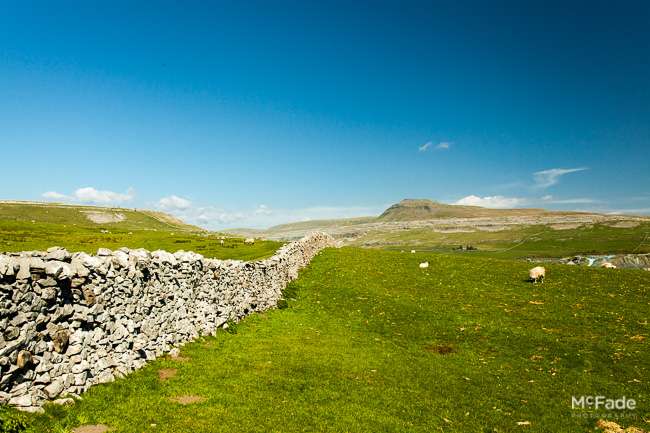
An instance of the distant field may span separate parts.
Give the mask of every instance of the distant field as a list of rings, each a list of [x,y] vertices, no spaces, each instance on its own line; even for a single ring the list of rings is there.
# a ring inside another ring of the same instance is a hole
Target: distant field
[[[462,245],[477,248],[473,253],[504,258],[549,257],[560,257],[582,254],[650,253],[650,218],[641,216],[549,211],[541,209],[489,209],[473,206],[448,205],[427,200],[403,200],[389,208],[380,216],[349,219],[310,221],[280,225],[263,230],[234,229],[234,234],[262,236],[270,239],[295,240],[314,230],[326,231],[346,245],[388,249],[450,252]]]
[[[426,253],[411,254],[371,249],[345,248],[324,250],[288,289],[289,308],[251,316],[235,327],[233,334],[222,332],[183,347],[184,360],[160,359],[125,379],[92,388],[74,407],[47,406],[45,415],[25,417],[32,432],[62,432],[82,424],[105,424],[115,432],[298,432],[311,431],[372,432],[593,432],[598,419],[620,416],[619,424],[648,429],[650,418],[650,329],[647,322],[650,303],[650,272],[638,270],[612,270],[550,265],[546,282],[537,286],[526,282],[528,263],[469,255]],[[570,397],[584,395],[635,398],[638,407],[632,411],[572,410]],[[169,399],[191,395],[204,400],[183,407]],[[158,379],[162,369],[176,369],[174,378]],[[417,267],[424,259],[431,263],[426,271]]]
[[[491,232],[485,231],[442,233],[427,229],[409,230],[389,232],[370,232],[354,241],[354,245],[362,245],[384,247],[390,249],[410,249],[448,252],[461,245],[471,245],[479,250],[471,253],[506,258],[531,257],[562,257],[577,254],[638,253],[650,253],[650,223],[642,223],[635,227],[613,227],[602,223],[584,227],[558,230],[547,225],[527,226]]]
[[[102,207],[36,203],[0,202],[0,220],[5,221],[63,224],[69,226],[94,228],[100,226],[108,226],[131,230],[135,229],[148,230],[167,230],[202,231],[198,227],[186,224],[181,221],[163,213],[146,210],[138,210],[122,208],[110,208]],[[93,222],[93,217],[102,216],[124,218],[120,221],[104,224]]]
[[[254,245],[244,245],[243,239],[227,237],[222,247],[219,240],[220,236],[183,223],[163,214],[145,211],[88,207],[14,204],[0,203],[0,251],[43,250],[53,246],[62,246],[73,252],[78,251],[93,253],[100,247],[115,249],[122,247],[143,248],[150,250],[162,249],[172,252],[180,250],[190,250],[212,258],[251,260],[271,256],[283,243],[275,241],[256,241]],[[118,222],[102,223],[95,223],[88,218],[86,212],[95,214],[119,215],[125,219]]]

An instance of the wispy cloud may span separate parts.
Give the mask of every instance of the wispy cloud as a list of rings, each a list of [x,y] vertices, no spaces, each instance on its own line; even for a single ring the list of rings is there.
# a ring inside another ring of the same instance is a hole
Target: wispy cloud
[[[164,197],[159,200],[158,205],[161,208],[165,210],[182,210],[190,208],[192,204],[190,200],[174,195],[169,195],[171,196]]]
[[[42,194],[42,197],[51,200],[57,200],[69,202],[75,202],[101,204],[116,204],[131,201],[135,196],[135,191],[131,187],[124,193],[120,193],[108,190],[99,190],[93,187],[83,187],[78,189],[69,195],[53,191],[49,191]]]
[[[59,193],[55,191],[49,191],[42,194],[42,197],[47,199],[58,200],[66,200],[69,198],[65,194]]]
[[[542,197],[540,201],[544,203],[553,204],[594,204],[599,203],[601,201],[590,198],[580,197],[576,198],[556,199],[551,195],[547,195]]]
[[[551,195],[546,195],[542,197],[509,197],[500,195],[486,196],[469,195],[456,201],[452,204],[478,206],[489,208],[516,208],[525,206],[530,207],[544,207],[550,205],[583,204],[594,204],[603,203],[598,200],[584,197],[572,198],[556,198]]]
[[[448,150],[451,148],[452,144],[451,142],[444,141],[440,142],[434,146],[432,141],[428,141],[418,147],[419,152],[425,152],[432,148],[436,150]]]
[[[469,195],[458,200],[453,204],[460,205],[477,206],[489,208],[515,208],[527,204],[527,200],[523,198],[513,197],[507,197],[498,195],[481,197],[476,195]]]
[[[615,215],[629,214],[632,215],[645,215],[650,214],[650,207],[646,208],[624,209],[608,210],[607,212],[608,214]]]
[[[262,204],[255,209],[254,213],[257,215],[270,215],[274,212],[266,205]]]
[[[559,182],[561,177],[567,174],[586,170],[589,168],[583,167],[577,168],[554,168],[540,171],[533,173],[533,176],[536,188],[546,188],[554,185]]]

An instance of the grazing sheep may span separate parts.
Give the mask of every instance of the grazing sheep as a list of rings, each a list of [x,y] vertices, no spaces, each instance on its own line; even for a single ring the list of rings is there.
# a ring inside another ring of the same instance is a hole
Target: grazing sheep
[[[429,266],[429,262],[427,261],[428,262],[423,262],[419,264],[419,268],[424,269],[428,268]]]
[[[616,269],[618,267],[610,262],[603,262],[601,265],[602,268],[612,269]]]
[[[537,283],[538,281],[543,283],[545,277],[545,273],[546,271],[544,267],[538,266],[531,269],[530,268],[529,275],[529,280],[533,282],[533,283]]]
[[[246,238],[244,242],[245,244],[249,245],[253,245],[255,242],[256,241],[252,238]]]
[[[411,250],[412,255],[413,254],[417,252],[415,250]]]

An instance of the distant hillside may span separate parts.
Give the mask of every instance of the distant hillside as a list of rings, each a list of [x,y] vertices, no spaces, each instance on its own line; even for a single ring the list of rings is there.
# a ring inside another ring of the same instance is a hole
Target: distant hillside
[[[583,229],[598,225],[620,229],[614,233],[622,237],[624,229],[629,231],[629,245],[645,245],[643,240],[650,218],[644,217],[605,215],[594,213],[563,211],[550,211],[542,209],[493,209],[474,206],[451,205],[424,199],[406,199],[389,207],[379,216],[332,220],[318,220],[278,225],[265,230],[232,229],[230,233],[276,240],[295,240],[313,231],[324,231],[338,239],[344,244],[376,247],[421,246],[434,247],[465,244],[479,244],[492,239],[512,241],[519,241],[523,235],[534,235],[535,230],[551,233],[550,238],[560,233],[569,238],[572,231],[579,232]]]
[[[339,230],[343,227],[353,226],[361,226],[376,221],[378,217],[359,217],[355,218],[351,218],[324,220],[313,220],[289,223],[273,226],[267,229],[237,228],[223,230],[224,233],[246,237],[250,237],[279,240],[295,240],[299,239],[305,235],[315,231],[322,231],[329,232],[331,228]]]
[[[46,223],[66,225],[87,228],[94,228],[101,227],[109,229],[136,230],[168,230],[191,231],[205,231],[199,227],[187,224],[172,216],[158,211],[117,208],[31,202],[0,201],[0,221],[13,222]]]
[[[374,217],[358,217],[356,218],[335,219],[329,220],[314,220],[278,225],[271,228],[275,230],[281,230],[289,228],[304,229],[316,229],[325,227],[336,226],[343,224],[348,225],[362,224],[372,222],[377,219]]]
[[[427,220],[441,218],[469,218],[484,217],[507,216],[528,216],[549,213],[542,209],[493,209],[476,206],[450,205],[437,202],[425,199],[405,199],[391,206],[377,218],[381,221],[404,221]]]
[[[265,230],[241,228],[225,230],[225,232],[246,236],[261,237],[272,239],[297,239],[309,232],[319,230],[338,235],[339,237],[358,236],[358,233],[370,228],[374,230],[376,225],[386,223],[429,221],[458,218],[528,217],[581,215],[577,212],[562,212],[531,208],[525,209],[494,209],[475,206],[451,205],[425,199],[405,199],[387,208],[379,217],[373,216],[325,220],[314,220],[276,225]]]
[[[245,244],[242,239],[228,236],[224,238],[223,234],[212,232],[187,224],[172,216],[162,212],[147,210],[59,204],[32,202],[0,201],[0,252],[17,251],[44,250],[53,246],[62,246],[72,252],[81,251],[95,253],[99,247],[114,249],[123,247],[153,250],[162,249],[172,252],[180,250],[190,250],[212,258],[251,260],[271,256],[282,243],[271,241],[256,241],[253,246]]]

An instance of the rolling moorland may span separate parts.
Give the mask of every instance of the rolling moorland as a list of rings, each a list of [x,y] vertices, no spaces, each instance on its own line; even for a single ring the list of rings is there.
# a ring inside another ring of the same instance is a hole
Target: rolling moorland
[[[595,426],[602,417],[626,426],[650,429],[650,355],[649,342],[650,272],[639,269],[605,269],[549,264],[546,283],[535,285],[525,281],[530,264],[516,258],[532,255],[554,257],[575,253],[648,252],[648,223],[641,218],[606,217],[561,230],[545,225],[514,225],[504,230],[437,233],[426,226],[377,236],[397,235],[400,244],[323,250],[286,290],[283,308],[252,315],[215,336],[204,337],[183,347],[179,357],[158,359],[139,371],[113,383],[93,387],[71,406],[46,405],[44,414],[23,414],[7,408],[0,409],[0,420],[15,431],[66,432],[83,425],[105,426],[115,432],[349,431],[544,432],[600,431]],[[202,248],[216,257],[240,256],[261,257],[271,254],[280,243],[241,244],[241,239],[227,238],[233,247],[219,247],[219,236],[181,225],[164,229],[138,212],[129,227],[127,210],[111,210],[127,216],[125,222],[101,224],[67,218],[63,221],[0,217],[2,249],[14,251],[60,245],[91,251],[96,247],[141,246],[146,242],[149,248],[181,249],[173,240],[184,239],[182,249]],[[638,402],[635,411],[609,411],[571,408],[571,397],[585,395],[626,396]],[[544,218],[538,212],[533,214],[483,216],[478,218]],[[479,251],[453,252],[454,243],[473,243]],[[552,218],[579,218],[586,215],[565,213]],[[387,224],[420,224],[422,220],[399,221]],[[400,249],[418,245],[416,254]],[[431,264],[426,270],[417,267],[423,260]],[[458,219],[477,220],[466,214]]]

